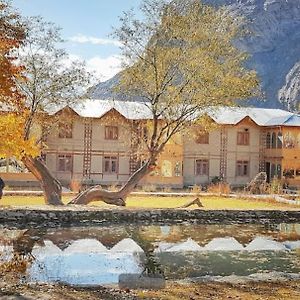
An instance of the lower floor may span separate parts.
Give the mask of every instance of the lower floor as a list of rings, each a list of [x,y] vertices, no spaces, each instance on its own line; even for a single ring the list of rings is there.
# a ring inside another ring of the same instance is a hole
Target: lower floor
[[[151,185],[174,188],[179,188],[196,185],[207,185],[223,178],[228,183],[233,186],[243,186],[250,182],[259,172],[264,171],[267,173],[267,179],[269,183],[274,178],[281,179],[286,185],[300,187],[300,161],[294,158],[270,157],[263,157],[263,162],[259,153],[244,153],[228,152],[224,158],[219,155],[205,154],[194,154],[184,155],[173,153],[165,153],[159,157],[156,168],[141,181],[141,185]],[[73,183],[86,184],[98,184],[109,186],[120,185],[127,181],[132,174],[141,166],[142,160],[133,159],[130,153],[118,151],[114,152],[100,151],[91,153],[90,160],[88,165],[83,152],[60,151],[48,150],[42,156],[46,164],[53,175],[61,181],[63,185],[69,186]],[[7,173],[5,172],[0,174],[8,183],[13,182],[25,182],[29,184],[35,180],[30,173]]]
[[[181,188],[185,186],[200,185],[206,185],[215,180],[221,179],[222,174],[225,181],[232,185],[240,186],[245,185],[249,182],[261,171],[265,170],[268,176],[268,181],[275,177],[281,178],[291,171],[284,166],[282,160],[265,160],[263,170],[261,168],[260,157],[258,153],[233,153],[226,153],[226,160],[219,155],[188,155],[183,156],[169,155],[164,155],[159,157],[157,167],[143,180],[141,184],[146,185],[169,186],[167,187]],[[91,154],[89,169],[84,171],[84,154],[79,152],[62,152],[50,151],[44,154],[45,161],[52,174],[65,184],[75,181],[84,182],[92,184],[115,185],[121,184],[128,180],[132,173],[141,165],[141,161],[135,161],[135,168],[132,167],[132,158],[129,153],[123,152],[97,152]],[[300,170],[293,170],[294,178],[293,184],[297,184],[296,179],[300,174]]]

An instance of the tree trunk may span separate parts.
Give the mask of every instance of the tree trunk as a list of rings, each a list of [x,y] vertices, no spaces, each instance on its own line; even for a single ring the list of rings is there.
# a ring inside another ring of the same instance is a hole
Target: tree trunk
[[[53,177],[49,170],[40,158],[33,158],[30,156],[25,155],[22,160],[27,169],[34,175],[39,182],[44,192],[45,202],[46,204],[55,205],[63,205],[61,198],[62,198],[62,187],[59,181]]]
[[[152,167],[155,163],[155,159],[151,158],[139,169],[130,177],[126,183],[120,190],[116,191],[110,191],[102,189],[101,186],[94,186],[86,190],[81,193],[75,198],[67,204],[87,204],[93,201],[102,201],[108,204],[111,204],[119,206],[126,206],[126,200],[127,196],[131,193],[136,186],[143,177],[152,171]]]

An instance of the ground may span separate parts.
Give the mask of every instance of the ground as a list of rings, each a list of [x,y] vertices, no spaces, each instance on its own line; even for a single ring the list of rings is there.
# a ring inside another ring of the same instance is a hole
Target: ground
[[[233,198],[221,196],[201,196],[200,198],[205,210],[229,209],[240,210],[251,210],[255,209],[260,210],[300,210],[300,205],[295,205],[280,203],[270,199],[264,199],[260,200],[239,198]],[[175,208],[185,204],[195,198],[195,196],[175,197],[140,196],[130,196],[126,202],[128,208],[134,208],[138,207],[143,208]],[[16,206],[23,206],[42,205],[44,204],[44,200],[42,196],[4,196],[0,201],[0,205],[7,206],[7,205]],[[98,202],[93,202],[89,205],[98,206],[106,206],[113,207],[100,201]],[[65,196],[63,200],[65,204],[72,199],[72,196]]]
[[[294,281],[288,282],[252,282],[235,284],[227,283],[218,283],[214,282],[206,283],[201,283],[190,285],[185,285],[173,284],[169,286],[164,290],[158,291],[141,291],[138,296],[143,296],[147,299],[173,300],[178,299],[201,300],[207,299],[214,300],[218,299],[255,300],[296,300],[300,299],[300,282]]]
[[[238,283],[204,282],[189,284],[181,284],[168,281],[167,286],[164,290],[152,291],[120,291],[116,289],[105,288],[101,287],[97,288],[80,288],[58,285],[22,285],[4,281],[0,279],[0,300],[31,300],[35,299],[44,300],[80,300],[87,299],[91,300],[108,299],[139,299],[182,300],[186,299],[193,300],[215,300],[219,299],[262,300],[296,300],[300,299],[300,281],[295,281],[251,282]],[[279,210],[299,210],[300,205],[293,205],[275,202],[274,200],[260,200],[211,196],[200,198],[205,210],[222,209],[251,210],[256,209]],[[128,208],[142,207],[143,208],[172,208],[181,206],[196,197],[166,197],[144,196],[130,196],[127,201]],[[40,206],[44,204],[43,197],[23,196],[4,196],[0,203],[4,208],[9,205],[12,206]],[[94,202],[91,205],[107,206],[102,202]],[[63,197],[66,204],[72,197]]]
[[[191,284],[168,283],[166,289],[155,291],[120,291],[116,289],[96,288],[77,288],[59,285],[16,285],[4,283],[0,284],[0,300],[31,300],[35,299],[44,300],[79,300],[90,299],[88,300],[112,299],[116,300],[121,299],[140,299],[181,300],[185,299],[190,300],[222,300],[226,299],[247,300],[296,300],[300,299],[300,281],[282,281],[280,282],[256,282],[234,283],[223,283],[211,282]]]

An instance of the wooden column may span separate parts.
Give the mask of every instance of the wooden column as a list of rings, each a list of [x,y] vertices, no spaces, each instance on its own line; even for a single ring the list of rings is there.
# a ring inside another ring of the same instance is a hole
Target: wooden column
[[[221,127],[220,138],[220,170],[219,175],[222,181],[226,181],[227,177],[227,153],[228,135],[227,128],[224,126]]]
[[[84,142],[83,161],[83,178],[86,179],[90,179],[91,173],[91,161],[92,141],[92,119],[85,119],[84,128]]]

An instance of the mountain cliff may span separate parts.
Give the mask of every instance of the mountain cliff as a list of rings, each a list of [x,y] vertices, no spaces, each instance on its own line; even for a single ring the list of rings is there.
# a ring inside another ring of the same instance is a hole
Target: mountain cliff
[[[250,29],[252,34],[237,43],[240,48],[249,52],[251,56],[248,62],[248,67],[256,70],[261,80],[262,90],[264,94],[264,101],[258,100],[250,100],[249,104],[261,107],[278,108],[283,108],[291,110],[299,110],[300,98],[300,0],[203,0],[204,3],[216,6],[226,6],[229,11],[232,15],[240,15],[244,16]],[[118,99],[126,99],[124,95],[114,93],[112,89],[119,79],[120,74],[107,81],[98,84],[94,87],[91,97],[96,98],[107,99],[111,98]]]

